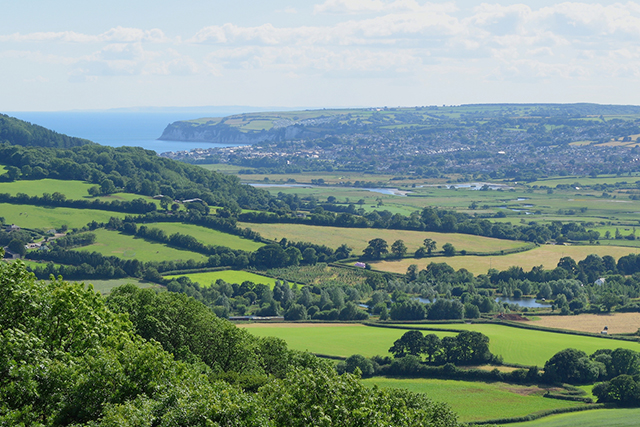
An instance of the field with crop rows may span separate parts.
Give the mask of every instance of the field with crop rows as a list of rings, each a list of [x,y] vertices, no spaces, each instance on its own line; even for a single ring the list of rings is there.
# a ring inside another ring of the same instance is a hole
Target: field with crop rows
[[[640,418],[640,409],[636,408],[632,409],[600,409],[574,413],[560,414],[542,418],[534,421],[519,423],[507,424],[504,426],[513,427],[574,427],[578,426],[583,427],[636,427]]]

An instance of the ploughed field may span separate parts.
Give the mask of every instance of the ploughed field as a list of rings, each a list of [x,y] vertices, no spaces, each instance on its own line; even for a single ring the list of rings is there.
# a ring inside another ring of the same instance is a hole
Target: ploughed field
[[[606,325],[609,334],[632,333],[637,332],[640,327],[640,313],[612,313],[604,314],[582,314],[575,316],[540,316],[531,322],[532,325],[542,326],[546,327],[596,333],[601,332]]]
[[[627,348],[636,351],[640,351],[640,343],[596,337],[583,336],[511,327],[497,324],[415,324],[406,326],[424,328],[423,334],[434,333],[440,337],[453,336],[457,332],[435,331],[426,330],[430,327],[441,329],[466,330],[478,331],[489,337],[491,353],[502,356],[505,363],[542,366],[548,359],[561,350],[568,348],[575,348],[590,354],[599,349]],[[389,355],[388,348],[409,329],[403,329],[372,327],[359,324],[338,325],[330,324],[259,324],[241,325],[257,336],[272,336],[284,339],[291,348],[322,354],[347,357],[354,354],[360,354],[367,357],[378,355]]]
[[[445,262],[455,269],[464,268],[475,274],[486,274],[489,269],[506,270],[512,266],[520,266],[526,271],[531,270],[532,267],[542,265],[547,269],[554,269],[561,258],[567,256],[571,257],[577,262],[592,254],[597,254],[601,256],[610,255],[617,259],[636,252],[635,248],[597,245],[577,245],[573,246],[553,245],[544,245],[528,251],[504,255],[478,256],[471,255],[448,257],[433,257],[417,259],[413,258],[407,258],[399,260],[371,262],[372,267],[377,270],[399,273],[406,273],[408,267],[412,264],[418,265],[419,269],[424,269],[430,262]]]
[[[409,252],[413,252],[423,245],[423,241],[428,238],[437,242],[436,251],[440,251],[444,243],[451,243],[458,251],[462,250],[485,253],[529,247],[529,243],[518,241],[505,240],[465,234],[426,232],[419,231],[358,228],[329,227],[299,224],[272,224],[238,223],[238,226],[259,232],[261,236],[271,240],[280,240],[284,237],[288,240],[298,242],[311,242],[315,244],[325,245],[335,249],[344,243],[353,249],[355,255],[360,255],[367,246],[369,241],[376,238],[381,238],[388,242],[389,248],[395,240],[403,240]]]

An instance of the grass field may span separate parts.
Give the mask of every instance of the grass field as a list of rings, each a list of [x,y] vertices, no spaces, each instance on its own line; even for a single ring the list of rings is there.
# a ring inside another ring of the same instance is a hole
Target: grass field
[[[6,223],[11,224],[15,224],[23,228],[43,229],[58,228],[64,225],[70,228],[81,228],[94,220],[98,222],[107,222],[111,216],[124,218],[124,213],[87,209],[77,209],[58,207],[46,207],[0,203],[0,216],[5,218]]]
[[[93,285],[94,290],[104,295],[109,294],[113,288],[127,284],[132,284],[140,288],[145,288],[164,289],[163,287],[154,283],[144,281],[139,279],[133,278],[125,278],[123,279],[97,280],[89,280],[83,281],[86,285],[90,284]]]
[[[611,313],[609,314],[582,314],[575,316],[540,316],[538,319],[531,322],[532,324],[547,327],[597,333],[601,332],[606,325],[610,334],[632,333],[637,332],[640,327],[640,313]]]
[[[354,354],[361,354],[368,357],[376,355],[388,355],[388,350],[392,345],[394,341],[401,337],[406,330],[367,327],[359,324],[338,325],[330,324],[265,324],[255,323],[253,324],[239,324],[239,326],[247,328],[252,334],[259,336],[272,336],[284,339],[288,343],[290,348],[298,350],[306,350],[316,353],[347,357]],[[437,334],[442,337],[455,335],[455,333],[442,332]]]
[[[191,224],[177,223],[153,223],[147,224],[149,227],[161,229],[168,235],[179,233],[193,236],[199,241],[207,245],[224,246],[238,250],[242,250],[250,252],[254,251],[264,245],[264,244],[230,234]]]
[[[445,262],[455,269],[464,268],[475,274],[486,274],[490,268],[505,270],[512,266],[521,266],[526,272],[535,266],[543,265],[547,269],[552,269],[556,267],[558,262],[562,257],[569,256],[577,262],[585,258],[590,254],[597,254],[601,256],[610,255],[616,259],[631,253],[636,253],[636,248],[597,245],[583,246],[544,245],[529,251],[499,256],[463,256],[424,258],[420,259],[409,258],[396,261],[380,261],[371,263],[373,269],[398,273],[406,273],[408,267],[412,264],[418,265],[419,269],[424,269],[430,262]]]
[[[634,427],[638,426],[640,417],[640,408],[633,409],[601,409],[575,413],[560,414],[542,418],[538,420],[520,423],[507,424],[504,426],[515,427],[573,427],[577,426],[584,427],[601,427],[605,426],[612,427]]]
[[[446,329],[464,329],[481,332],[490,338],[490,350],[495,354],[502,355],[505,363],[514,363],[528,365],[534,365],[542,367],[549,358],[559,351],[568,348],[575,348],[590,354],[599,349],[607,348],[611,349],[624,348],[640,351],[640,343],[593,337],[573,335],[517,328],[495,324],[451,324],[447,325],[433,325],[434,327]]]
[[[44,193],[50,193],[59,192],[63,194],[69,199],[80,199],[88,197],[88,189],[95,185],[87,182],[66,180],[48,179],[42,179],[40,180],[22,180],[11,182],[4,182],[0,183],[0,193],[8,193],[14,195],[18,193],[25,193],[31,196],[35,195],[40,196]]]
[[[187,277],[204,287],[208,287],[217,280],[221,279],[228,283],[234,284],[235,283],[240,284],[245,281],[250,281],[257,284],[265,284],[273,288],[277,279],[271,278],[244,271],[230,270],[223,270],[214,272],[196,273],[181,275],[175,275],[163,276],[167,279],[172,279],[180,277]]]
[[[361,254],[371,239],[380,238],[386,240],[390,247],[394,241],[399,239],[403,240],[410,253],[421,247],[425,238],[431,238],[437,242],[439,251],[444,243],[452,243],[457,250],[488,252],[524,247],[528,243],[522,242],[496,239],[477,236],[451,233],[451,234],[402,230],[371,229],[353,228],[327,227],[296,224],[261,224],[237,223],[241,227],[247,227],[260,233],[263,237],[273,240],[279,240],[283,237],[295,242],[311,242],[318,244],[326,245],[335,249],[343,243],[354,249],[354,254]]]
[[[465,422],[479,421],[502,418],[523,416],[539,411],[584,405],[582,403],[545,398],[542,396],[546,390],[535,386],[522,386],[497,382],[492,383],[446,380],[374,377],[362,380],[365,385],[371,386],[375,384],[383,388],[401,388],[416,392],[424,393],[433,400],[447,403],[459,416],[460,421]]]
[[[340,356],[348,356],[354,354],[361,354],[368,357],[375,355],[388,355],[388,350],[396,339],[400,338],[406,330],[386,328],[369,327],[362,325],[336,326],[329,324],[251,324],[246,326],[254,335],[265,336],[275,336],[286,340],[291,348],[325,354]],[[503,356],[505,362],[542,367],[547,360],[557,352],[566,348],[577,348],[590,354],[601,348],[627,348],[640,352],[640,344],[632,342],[523,329],[493,324],[438,324],[433,327],[448,329],[466,329],[480,332],[490,337],[490,348],[493,353]],[[426,334],[433,333],[441,337],[452,334],[445,332],[422,331]]]
[[[74,250],[94,252],[94,251],[106,256],[115,256],[125,259],[137,259],[143,262],[154,261],[158,262],[163,261],[192,260],[201,261],[207,258],[203,255],[190,251],[175,249],[159,243],[149,242],[139,238],[104,229],[98,229],[92,232],[96,234],[96,243]]]

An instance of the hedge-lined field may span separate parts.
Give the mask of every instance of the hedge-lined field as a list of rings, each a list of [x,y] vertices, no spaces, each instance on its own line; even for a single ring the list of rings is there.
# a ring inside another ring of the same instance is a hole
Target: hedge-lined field
[[[519,423],[505,424],[505,426],[512,427],[573,427],[577,426],[584,427],[601,427],[605,426],[616,427],[634,427],[638,426],[640,418],[640,408],[633,409],[600,409],[582,412],[553,415],[533,421]]]
[[[546,398],[542,397],[546,390],[537,386],[526,386],[495,382],[491,383],[450,380],[375,377],[362,380],[364,384],[371,386],[375,384],[380,387],[401,388],[416,392],[424,393],[433,400],[447,403],[459,416],[461,422],[467,422],[525,416],[538,411],[578,406],[584,403]]]
[[[230,270],[223,270],[221,271],[199,273],[195,273],[180,275],[172,275],[164,276],[165,279],[172,279],[182,277],[188,277],[193,282],[197,282],[203,287],[208,287],[217,280],[221,279],[228,283],[234,284],[235,283],[240,284],[245,281],[250,281],[257,284],[265,284],[273,288],[277,279],[275,279],[244,271]]]
[[[157,228],[162,230],[168,235],[178,233],[192,236],[204,244],[218,246],[225,246],[235,250],[242,250],[252,252],[263,246],[263,243],[257,242],[234,235],[191,224],[166,222],[167,223],[154,223],[144,224],[151,228]]]
[[[637,251],[633,248],[613,246],[592,245],[578,246],[544,245],[528,251],[505,255],[479,256],[469,255],[465,256],[443,257],[425,258],[419,259],[409,258],[396,261],[381,261],[371,263],[372,267],[377,270],[399,273],[406,273],[408,266],[415,263],[421,269],[425,268],[430,262],[445,262],[455,269],[464,268],[475,274],[486,274],[490,268],[505,270],[512,266],[519,266],[528,271],[535,266],[543,265],[547,269],[554,269],[561,258],[567,256],[571,257],[577,262],[592,254],[597,254],[601,256],[610,255],[617,259]]]
[[[251,333],[258,336],[272,336],[284,339],[292,349],[307,350],[314,353],[347,357],[354,354],[361,354],[368,357],[376,355],[390,355],[388,351],[394,341],[401,337],[406,330],[370,327],[359,324],[339,324],[301,323],[259,324],[238,325],[248,328]],[[437,332],[438,337],[453,336],[457,333]]]
[[[137,259],[143,262],[154,261],[158,262],[171,260],[175,261],[192,259],[196,261],[202,261],[206,259],[204,255],[194,252],[183,250],[173,248],[160,243],[146,241],[140,238],[134,238],[133,236],[122,234],[118,232],[104,229],[98,229],[91,232],[96,234],[96,243],[74,250],[97,252],[105,256],[115,256],[125,259]]]
[[[306,324],[257,324],[247,326],[257,336],[274,336],[286,340],[292,348],[336,356],[349,356],[353,354],[361,354],[368,357],[375,355],[389,355],[388,350],[396,339],[400,338],[407,330],[403,329],[371,327],[362,325]],[[571,347],[582,350],[590,354],[601,348],[615,349],[619,347],[640,351],[640,344],[633,342],[524,329],[494,324],[433,324],[432,327],[444,329],[464,329],[481,332],[490,338],[490,349],[494,354],[501,355],[506,363],[543,366],[548,359],[560,350]],[[455,335],[455,332],[432,331],[424,330],[424,334],[434,333],[439,336]],[[397,325],[401,327],[429,327],[429,325]]]
[[[439,324],[432,327],[447,329],[463,329],[481,332],[490,338],[490,350],[495,354],[502,355],[505,363],[514,363],[526,365],[535,365],[542,367],[546,361],[559,351],[568,348],[575,348],[590,354],[599,349],[607,348],[612,349],[619,348],[625,348],[640,352],[640,343],[627,341],[550,332],[518,328],[496,324]],[[431,332],[423,330],[425,334]]]
[[[110,217],[117,217],[124,218],[125,214],[123,213],[89,209],[78,209],[59,207],[44,207],[29,205],[24,205],[0,203],[0,216],[5,218],[6,223],[11,224],[15,224],[23,228],[42,229],[59,228],[64,225],[70,228],[81,228],[94,220],[98,222],[108,222]]]
[[[437,242],[437,250],[439,251],[445,243],[451,243],[458,250],[476,251],[484,253],[505,250],[510,250],[529,246],[526,242],[497,239],[479,236],[454,233],[444,233],[381,229],[328,227],[299,224],[268,224],[238,223],[240,227],[249,228],[260,233],[265,238],[278,241],[284,237],[291,241],[302,242],[310,242],[328,246],[334,249],[345,243],[354,250],[354,254],[360,255],[367,246],[369,241],[375,238],[381,238],[387,241],[390,247],[393,242],[399,239],[403,240],[409,252],[413,252],[423,245],[424,239],[429,238]]]

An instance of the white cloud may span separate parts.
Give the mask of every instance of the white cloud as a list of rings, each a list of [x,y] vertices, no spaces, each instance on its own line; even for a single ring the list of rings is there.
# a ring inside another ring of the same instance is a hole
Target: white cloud
[[[107,42],[120,43],[144,42],[161,43],[168,42],[169,40],[160,29],[145,30],[134,28],[126,28],[118,26],[98,35],[93,35],[78,33],[73,31],[53,32],[39,32],[24,34],[16,33],[8,35],[0,35],[0,42],[59,42],[82,43],[103,43]]]

